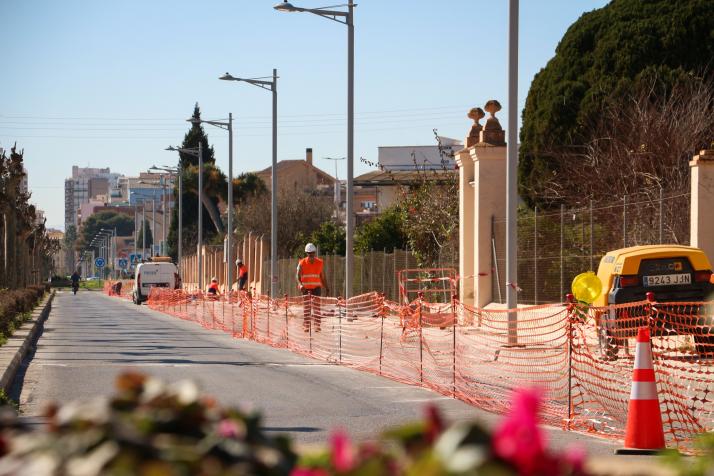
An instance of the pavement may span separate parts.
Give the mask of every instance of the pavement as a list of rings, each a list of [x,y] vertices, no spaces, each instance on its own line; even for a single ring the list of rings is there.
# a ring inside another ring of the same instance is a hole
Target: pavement
[[[49,318],[37,343],[35,352],[22,364],[11,394],[20,401],[20,409],[25,419],[37,421],[48,403],[90,399],[97,396],[112,394],[115,377],[125,369],[137,370],[169,382],[188,378],[197,382],[204,392],[213,396],[222,404],[255,408],[263,412],[265,429],[270,432],[287,433],[302,446],[325,442],[332,428],[344,428],[356,440],[370,439],[381,430],[421,418],[426,403],[435,403],[449,421],[476,419],[491,427],[502,418],[423,388],[403,384],[365,372],[314,360],[288,351],[232,337],[224,332],[207,330],[194,323],[181,320],[123,300],[108,297],[98,292],[81,291],[76,296],[60,290],[56,295]],[[552,447],[561,449],[575,444],[583,446],[590,456],[611,455],[618,442],[548,427],[546,431]]]

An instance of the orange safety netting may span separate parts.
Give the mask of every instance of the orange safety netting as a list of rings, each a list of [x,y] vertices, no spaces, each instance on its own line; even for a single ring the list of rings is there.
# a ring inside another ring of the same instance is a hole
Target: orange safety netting
[[[110,296],[114,296],[121,297],[127,299],[131,299],[132,290],[133,284],[133,280],[118,280],[114,281],[110,280],[106,280],[104,284],[104,293]]]
[[[714,308],[713,302],[660,303],[644,301],[598,308],[572,307],[571,317],[572,325],[572,392],[572,407],[570,423],[573,428],[621,438],[626,424],[637,329],[643,326],[649,327],[652,337],[652,353],[664,431],[668,445],[690,450],[693,437],[714,429]]]
[[[345,300],[327,297],[301,296],[274,300],[242,292],[216,297],[198,292],[153,288],[147,304],[153,309],[240,337],[284,348],[321,360],[350,366],[406,383],[423,386],[493,412],[506,413],[513,388],[536,385],[545,391],[544,423],[621,439],[624,433],[634,357],[634,337],[639,326],[649,326],[653,336],[653,356],[667,445],[689,450],[694,436],[714,429],[714,377],[714,320],[712,303],[667,303],[643,302],[592,309],[579,304],[553,304],[506,310],[479,309],[462,304],[455,298],[449,303],[426,303],[421,297],[405,305],[387,301],[379,293],[368,293]]]

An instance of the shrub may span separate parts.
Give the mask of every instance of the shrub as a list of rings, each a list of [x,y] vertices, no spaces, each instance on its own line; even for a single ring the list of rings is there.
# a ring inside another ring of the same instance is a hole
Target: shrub
[[[35,306],[47,290],[47,285],[32,285],[26,288],[15,290],[4,290],[0,291],[0,334],[5,337],[10,333],[16,320],[19,315],[32,311]]]
[[[13,474],[21,469],[27,474],[64,474],[103,475],[136,474],[271,475],[311,476],[384,474],[397,475],[420,474],[585,475],[582,453],[556,454],[548,451],[536,419],[541,399],[537,392],[523,391],[516,395],[512,412],[492,434],[476,423],[461,422],[448,428],[435,407],[428,407],[425,420],[387,431],[375,441],[352,445],[345,432],[333,432],[326,450],[298,457],[287,437],[266,435],[261,428],[259,415],[232,408],[221,408],[210,398],[201,398],[194,384],[184,381],[169,385],[137,373],[125,373],[117,379],[117,392],[114,397],[85,404],[72,403],[49,409],[47,428],[32,431],[11,418],[0,419],[0,474]]]

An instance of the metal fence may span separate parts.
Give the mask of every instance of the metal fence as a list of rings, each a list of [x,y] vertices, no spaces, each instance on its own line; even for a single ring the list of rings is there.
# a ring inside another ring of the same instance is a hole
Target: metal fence
[[[590,270],[596,271],[602,256],[611,250],[629,246],[668,243],[689,244],[690,199],[688,193],[669,193],[659,192],[654,198],[641,195],[625,196],[617,202],[603,205],[590,202],[588,206],[575,208],[563,206],[558,211],[545,213],[523,209],[518,215],[518,283],[518,303],[536,304],[562,301],[569,290],[571,281],[577,274]],[[492,254],[495,258],[492,283],[494,301],[505,302],[506,294],[505,240],[506,236],[506,218],[494,218],[492,222],[493,249]]]
[[[406,269],[414,269],[419,267],[417,260],[411,250],[396,250],[392,252],[374,251],[354,256],[353,296],[373,291],[382,292],[388,300],[400,301],[398,275],[399,271]],[[332,296],[345,296],[345,260],[344,256],[327,255],[319,257],[324,261],[325,274]],[[299,294],[295,277],[298,258],[278,260],[278,296],[295,296]],[[458,257],[457,250],[450,248],[444,248],[437,264],[437,268],[453,268],[458,270]],[[263,267],[264,273],[263,282],[268,282],[269,262],[266,262]],[[438,296],[437,301],[449,300],[446,296]],[[447,288],[446,284],[439,282],[438,285]]]
[[[663,243],[689,244],[689,193],[660,193],[654,196],[628,195],[617,201],[605,204],[590,202],[584,207],[561,207],[558,211],[521,210],[518,219],[518,302],[528,304],[561,302],[570,288],[571,281],[579,273],[590,270],[596,271],[601,257],[610,250],[630,246]],[[385,293],[386,299],[400,301],[398,274],[400,270],[418,268],[418,261],[410,250],[396,250],[392,252],[375,251],[354,257],[353,295],[374,291]],[[505,254],[506,218],[495,217],[492,221],[492,251],[492,286],[494,301],[505,302]],[[344,256],[321,256],[325,263],[325,271],[332,296],[344,296],[345,271]],[[298,258],[279,259],[278,295],[294,296],[298,294],[295,275]],[[458,268],[458,250],[453,247],[444,247],[435,268]],[[438,302],[448,301],[445,282],[435,284],[444,288],[444,295],[432,298]],[[269,282],[269,263],[265,262],[263,282]],[[424,286],[428,286],[429,276],[425,275]]]

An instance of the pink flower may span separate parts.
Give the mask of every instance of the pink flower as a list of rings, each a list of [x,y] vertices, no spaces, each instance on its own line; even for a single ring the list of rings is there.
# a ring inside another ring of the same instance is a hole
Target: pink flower
[[[224,438],[234,438],[238,436],[239,432],[239,428],[235,421],[228,419],[224,419],[219,422],[217,431],[220,436]]]
[[[349,471],[355,466],[355,454],[351,444],[349,438],[345,432],[341,430],[337,430],[330,436],[331,460],[332,466],[339,472],[344,472]]]
[[[514,392],[511,412],[494,432],[492,444],[494,453],[501,458],[511,463],[518,469],[520,474],[535,474],[545,455],[546,441],[538,426],[538,412],[541,400],[541,391],[534,389],[522,389]]]

